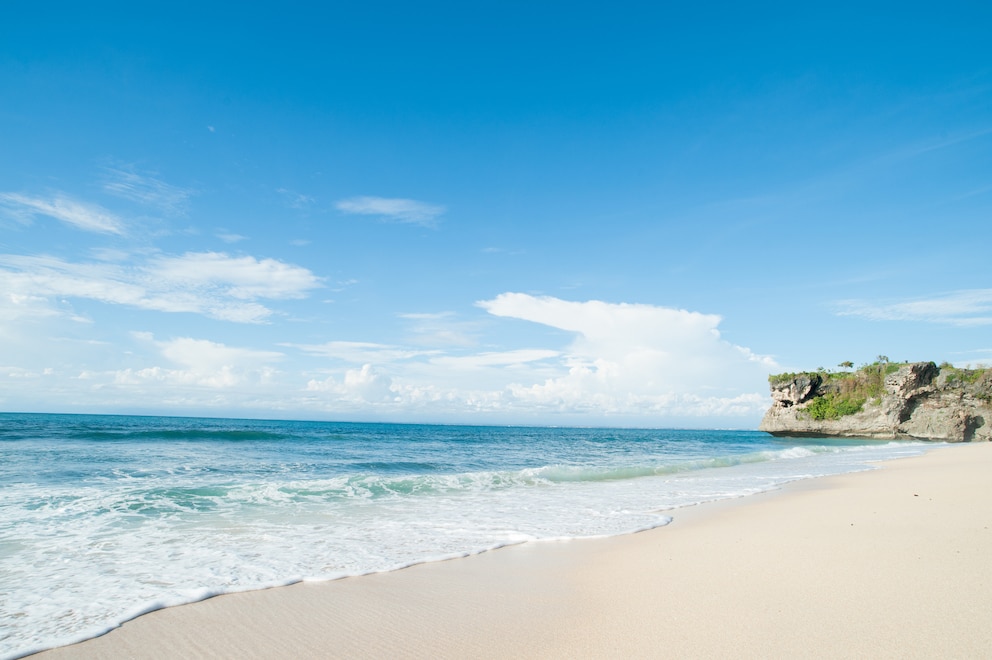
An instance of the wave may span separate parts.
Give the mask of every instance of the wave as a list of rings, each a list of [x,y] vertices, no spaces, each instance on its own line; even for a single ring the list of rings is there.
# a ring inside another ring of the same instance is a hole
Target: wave
[[[821,446],[797,446],[773,451],[760,451],[742,454],[679,460],[653,465],[582,466],[562,465],[547,466],[533,470],[535,477],[554,483],[591,481],[589,482],[609,481],[676,474],[700,470],[729,467],[753,463],[810,457],[818,454],[846,452],[848,448]]]
[[[177,442],[192,441],[228,442],[256,442],[283,441],[295,438],[291,434],[259,430],[167,429],[127,430],[115,430],[76,428],[62,434],[64,437],[74,440],[98,442],[144,442],[167,441]],[[6,433],[8,439],[21,439],[14,433]],[[24,437],[35,438],[34,433]]]
[[[252,481],[204,482],[195,477],[192,483],[175,484],[176,475],[154,478],[144,483],[140,478],[129,481],[112,507],[140,515],[161,515],[170,511],[210,511],[241,506],[329,504],[361,500],[394,500],[425,497],[471,495],[515,489],[575,487],[590,484],[669,476],[757,463],[787,461],[829,453],[835,454],[857,451],[861,447],[835,447],[814,445],[790,447],[774,451],[760,451],[747,454],[690,459],[662,461],[656,464],[630,465],[582,465],[556,464],[524,469],[442,473],[432,471],[433,464],[403,463],[405,470],[422,469],[426,471],[395,475],[396,464],[375,464],[385,472],[365,472],[318,478],[283,481],[268,479]],[[173,483],[162,485],[163,478]]]

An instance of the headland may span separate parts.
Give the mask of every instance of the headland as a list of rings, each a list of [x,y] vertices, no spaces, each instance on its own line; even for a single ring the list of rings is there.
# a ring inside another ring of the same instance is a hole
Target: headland
[[[939,366],[933,362],[893,363],[883,359],[854,371],[830,372],[825,370],[774,375],[769,378],[773,404],[764,417],[758,429],[780,436],[839,436],[887,439],[919,439],[951,442],[992,441],[992,369],[959,369],[946,364]]]

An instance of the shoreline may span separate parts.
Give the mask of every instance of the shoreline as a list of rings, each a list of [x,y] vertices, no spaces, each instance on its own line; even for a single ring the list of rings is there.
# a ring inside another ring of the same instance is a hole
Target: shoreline
[[[557,657],[678,656],[922,657],[976,655],[992,647],[992,634],[983,624],[992,613],[992,573],[985,560],[992,552],[992,487],[985,476],[992,474],[992,445],[936,446],[921,456],[883,462],[875,470],[797,481],[774,491],[673,510],[671,524],[638,533],[605,538],[516,545],[463,558],[420,564],[397,571],[225,595],[145,614],[100,637],[35,654],[32,658],[311,657]]]

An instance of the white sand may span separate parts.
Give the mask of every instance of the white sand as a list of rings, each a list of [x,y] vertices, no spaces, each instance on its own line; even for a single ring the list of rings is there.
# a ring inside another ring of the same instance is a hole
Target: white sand
[[[38,658],[471,658],[490,657],[605,658],[803,658],[992,658],[992,444],[939,447],[922,457],[885,463],[882,470],[802,482],[775,493],[676,511],[672,525],[648,532],[609,539],[523,545],[464,559],[418,566],[393,573],[225,596],[140,617],[103,637],[41,654]]]

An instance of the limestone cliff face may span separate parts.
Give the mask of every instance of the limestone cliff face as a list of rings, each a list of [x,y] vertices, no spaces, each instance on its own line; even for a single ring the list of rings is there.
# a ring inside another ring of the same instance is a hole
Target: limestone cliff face
[[[771,385],[773,404],[764,417],[758,429],[777,435],[786,436],[812,435],[879,438],[883,439],[910,438],[955,442],[992,441],[992,368],[970,383],[957,377],[954,369],[945,375],[932,361],[906,364],[884,378],[884,394],[864,402],[861,411],[831,419],[814,419],[810,409],[816,399],[838,391],[839,385],[817,373],[802,373]]]

